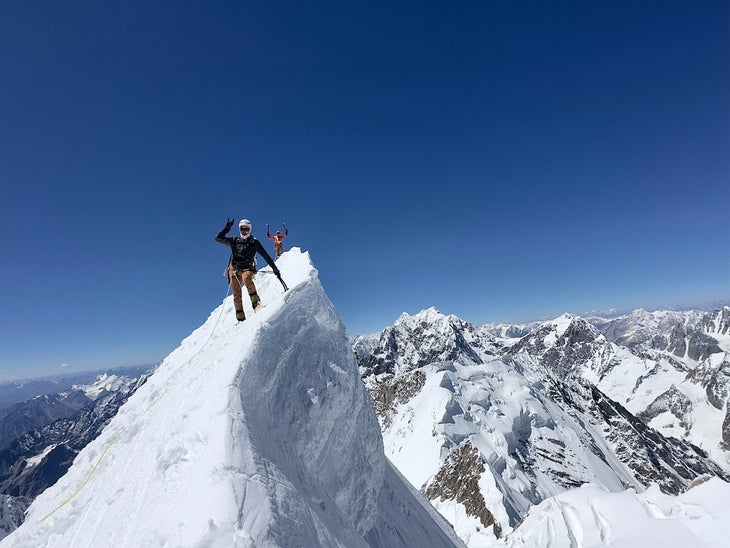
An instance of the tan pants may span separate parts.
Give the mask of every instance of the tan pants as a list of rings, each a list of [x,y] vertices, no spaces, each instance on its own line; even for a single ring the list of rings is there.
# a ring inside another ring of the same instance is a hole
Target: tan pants
[[[234,308],[238,311],[243,310],[242,299],[242,287],[246,287],[248,293],[251,299],[252,305],[254,308],[259,300],[253,278],[255,273],[251,271],[237,271],[230,265],[228,271],[233,294]]]

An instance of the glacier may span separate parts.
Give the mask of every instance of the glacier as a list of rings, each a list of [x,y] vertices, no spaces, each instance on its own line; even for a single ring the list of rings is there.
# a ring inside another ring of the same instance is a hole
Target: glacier
[[[649,385],[641,357],[609,341],[595,326],[570,313],[522,329],[479,327],[431,308],[412,316],[404,314],[379,334],[355,339],[352,346],[381,422],[386,456],[426,495],[469,547],[642,546],[666,538],[660,532],[674,530],[673,537],[692,540],[682,546],[719,546],[716,540],[729,532],[730,516],[722,502],[730,493],[727,472],[698,446],[651,429],[617,400],[632,395],[632,386]],[[718,339],[720,352],[711,354],[710,360],[723,361],[722,340]],[[715,331],[723,331],[720,313],[712,321]],[[704,428],[714,428],[715,444],[719,443],[717,420]],[[672,382],[664,373],[651,377],[658,382]],[[600,390],[604,387],[614,395],[615,401]],[[640,355],[655,356],[641,346]],[[719,381],[716,394],[723,395]]]

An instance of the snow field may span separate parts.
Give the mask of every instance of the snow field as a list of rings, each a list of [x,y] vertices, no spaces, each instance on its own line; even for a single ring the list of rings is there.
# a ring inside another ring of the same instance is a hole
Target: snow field
[[[655,486],[639,494],[631,490],[612,493],[596,485],[587,484],[565,492],[536,506],[508,539],[498,545],[513,548],[544,548],[548,546],[574,548],[582,546],[591,547],[645,548],[649,546],[665,546],[715,548],[728,545],[730,517],[730,509],[725,502],[730,494],[730,485],[715,477],[677,497],[662,494]]]

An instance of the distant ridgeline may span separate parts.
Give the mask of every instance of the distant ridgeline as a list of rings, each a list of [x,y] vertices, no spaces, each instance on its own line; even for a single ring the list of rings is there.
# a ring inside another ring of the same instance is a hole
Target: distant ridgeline
[[[55,395],[69,390],[76,385],[86,385],[93,384],[100,376],[105,374],[110,376],[136,378],[153,369],[152,363],[138,366],[120,367],[75,373],[68,373],[46,377],[14,380],[0,383],[0,411],[17,403],[22,403],[42,395]]]
[[[8,405],[0,411],[0,495],[2,499],[0,518],[0,539],[16,528],[23,522],[25,511],[34,498],[56,482],[68,470],[79,451],[98,435],[121,406],[145,380],[150,367],[123,368],[101,373],[86,373],[46,379],[19,381],[2,385],[2,393],[7,403],[33,391],[55,389],[61,392],[43,393],[23,402]]]

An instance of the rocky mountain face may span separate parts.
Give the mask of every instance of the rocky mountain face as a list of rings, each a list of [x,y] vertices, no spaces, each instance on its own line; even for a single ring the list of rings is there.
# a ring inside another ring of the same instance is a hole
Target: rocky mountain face
[[[87,372],[50,378],[8,382],[0,385],[0,450],[4,449],[13,441],[23,434],[50,424],[59,419],[72,417],[99,397],[117,390],[148,371],[149,365],[113,369],[103,372],[91,373]]]
[[[668,435],[685,439],[703,448],[727,469],[730,462],[726,446],[730,436],[727,403],[730,392],[730,306],[709,312],[635,311],[628,315],[608,320],[591,320],[610,341],[632,356],[625,356],[616,375],[609,375],[599,383],[613,397],[626,405],[655,428]],[[617,381],[618,375],[630,376],[631,372],[641,371],[641,375],[635,375],[635,385],[628,390]]]
[[[40,396],[22,404],[17,404],[6,410],[5,420],[9,421],[21,411],[32,413],[36,421],[43,424],[18,436],[0,451],[0,503],[2,511],[0,515],[0,539],[22,523],[23,514],[34,498],[59,479],[71,465],[78,452],[99,435],[104,427],[116,414],[120,406],[145,382],[147,375],[135,377],[125,377],[102,375],[89,385],[76,385],[61,394]],[[62,406],[61,402],[73,402],[63,406],[61,416],[49,421],[56,406]]]
[[[476,363],[481,363],[483,352],[499,353],[503,348],[498,339],[491,334],[488,329],[478,328],[454,316],[443,316],[433,307],[416,316],[402,315],[393,326],[383,331],[376,342],[373,337],[358,337],[354,342],[353,346],[364,381],[374,386],[380,383],[431,363],[456,360],[463,355]]]
[[[596,328],[581,318],[566,314],[550,322],[546,322],[522,338],[507,350],[508,355],[517,356],[524,354],[537,358],[539,362],[559,377],[580,376],[581,372],[587,369],[601,376],[617,364],[612,346]]]
[[[609,340],[638,352],[651,349],[661,351],[679,358],[688,358],[695,361],[707,359],[710,355],[721,351],[715,336],[728,334],[727,317],[729,307],[713,313],[683,312],[664,311],[652,313],[639,309],[626,316],[607,320],[597,318],[593,320],[595,324],[606,336]]]
[[[30,506],[31,499],[24,497],[13,497],[6,495],[0,495],[0,539],[3,538],[18,527],[23,522],[25,510]]]
[[[582,318],[567,314],[553,320],[525,326],[477,326],[430,309],[413,316],[404,315],[378,335],[355,339],[353,347],[364,383],[369,390],[380,419],[387,455],[410,481],[451,521],[467,544],[479,545],[510,534],[531,506],[572,487],[591,482],[616,492],[631,486],[639,490],[656,483],[667,494],[681,494],[696,478],[709,475],[728,480],[730,440],[728,406],[730,363],[729,306],[714,312],[636,312],[619,318]]]
[[[72,417],[92,401],[81,390],[74,390],[60,394],[50,394],[38,396],[26,402],[18,403],[0,411],[0,450],[6,448],[10,443],[21,435],[34,429],[44,426],[62,418]]]

